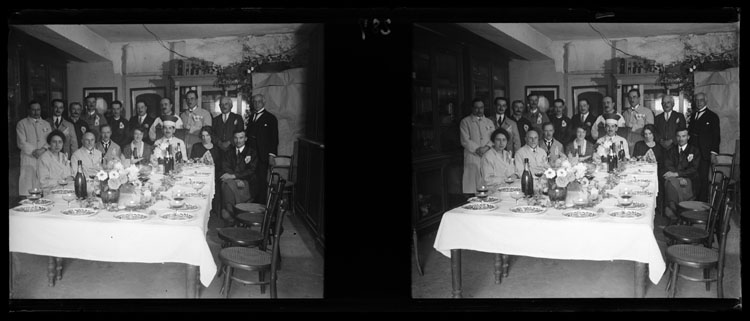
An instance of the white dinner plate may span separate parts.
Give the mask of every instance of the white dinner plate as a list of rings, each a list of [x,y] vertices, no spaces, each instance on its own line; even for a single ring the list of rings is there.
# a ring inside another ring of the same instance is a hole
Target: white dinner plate
[[[643,217],[644,215],[642,212],[633,210],[614,210],[616,211],[609,212],[608,215],[612,217],[626,219],[635,219]]]
[[[158,215],[160,219],[161,219],[169,221],[188,221],[192,220],[196,218],[195,214],[178,211],[172,211],[166,213],[160,214]]]
[[[487,196],[485,200],[482,200],[475,196],[468,199],[469,202],[475,203],[479,202],[492,203],[496,203],[500,201],[500,199],[496,197],[492,196]]]
[[[22,213],[30,213],[35,214],[42,213],[46,212],[50,210],[49,206],[38,205],[32,204],[29,204],[25,205],[21,205],[14,208],[13,209],[14,211]]]
[[[631,204],[627,205],[619,204],[619,202],[616,206],[620,208],[627,209],[643,209],[647,207],[648,206],[644,203],[640,202],[632,202]]]
[[[94,215],[98,213],[98,211],[93,209],[87,208],[69,208],[62,210],[61,213],[67,216],[76,217],[81,217],[90,216]]]
[[[169,210],[173,210],[185,212],[192,212],[196,211],[200,209],[200,206],[198,205],[193,204],[189,203],[184,203],[183,205],[179,207],[175,207],[169,206],[168,208]]]
[[[70,193],[75,193],[75,191],[74,189],[62,188],[59,188],[51,190],[51,194],[60,195],[62,195]]]
[[[117,213],[113,215],[114,218],[118,220],[125,221],[143,221],[149,219],[150,217],[149,215],[144,213],[138,212],[126,212],[122,213]]]
[[[493,210],[497,208],[497,206],[493,204],[485,202],[481,202],[477,203],[471,203],[461,206],[461,208],[466,210],[473,211],[489,211]]]
[[[29,205],[29,204],[36,205],[46,206],[48,207],[53,205],[54,201],[44,198],[40,198],[42,199],[32,200],[26,199],[21,201],[20,204]]]
[[[587,210],[570,210],[572,211],[567,211],[562,213],[563,216],[568,218],[585,219],[595,218],[599,215],[595,212]]]
[[[515,214],[541,214],[545,212],[546,212],[547,208],[539,206],[527,205],[523,205],[521,206],[515,206],[510,209],[511,212]]]
[[[522,191],[520,187],[498,187],[498,191],[502,193],[511,193],[516,191],[520,192]]]

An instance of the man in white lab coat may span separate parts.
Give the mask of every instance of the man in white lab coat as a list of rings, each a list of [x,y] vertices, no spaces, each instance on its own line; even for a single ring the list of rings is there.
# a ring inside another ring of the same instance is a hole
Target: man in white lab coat
[[[484,116],[484,102],[480,99],[473,99],[472,114],[461,120],[460,125],[460,140],[464,150],[464,165],[462,185],[464,194],[472,194],[476,193],[477,185],[481,181],[480,174],[480,164],[482,155],[492,147],[490,136],[495,129],[495,125],[492,121]]]
[[[28,105],[29,116],[20,120],[17,124],[16,130],[17,134],[17,146],[21,150],[20,159],[19,194],[24,196],[29,195],[29,189],[35,187],[39,187],[39,179],[37,176],[38,158],[48,150],[49,146],[46,141],[47,135],[52,131],[50,123],[41,119],[41,106],[39,102],[35,101],[31,101]]]

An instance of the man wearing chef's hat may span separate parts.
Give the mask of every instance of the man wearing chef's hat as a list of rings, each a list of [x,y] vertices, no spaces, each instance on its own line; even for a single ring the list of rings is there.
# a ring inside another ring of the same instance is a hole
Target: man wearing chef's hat
[[[176,124],[177,123],[173,120],[170,119],[162,121],[163,134],[164,136],[154,142],[154,151],[152,154],[152,159],[156,159],[165,157],[168,150],[167,146],[172,146],[172,153],[174,153],[179,149],[183,156],[183,159],[187,159],[186,158],[187,153],[184,141],[174,136]]]
[[[618,126],[622,117],[617,114],[604,114],[604,118],[606,130],[606,134],[602,137],[597,140],[597,145],[603,145],[608,146],[611,144],[615,144],[615,150],[619,152],[621,145],[625,152],[625,158],[629,159],[630,157],[627,140],[621,136],[617,135]]]

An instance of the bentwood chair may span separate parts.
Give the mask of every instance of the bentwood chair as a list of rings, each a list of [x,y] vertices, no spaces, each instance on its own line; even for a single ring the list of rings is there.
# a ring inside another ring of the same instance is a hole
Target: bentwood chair
[[[722,198],[722,194],[726,194],[727,186],[729,184],[729,180],[724,180],[723,173],[718,173],[718,175],[714,175],[715,182],[712,182],[710,189],[710,203],[695,201],[683,201],[678,204],[678,208],[677,215],[679,222],[689,225],[698,224],[707,224],[710,210],[717,207]]]
[[[270,207],[264,212],[260,230],[256,230],[248,227],[228,227],[218,229],[218,236],[223,242],[222,247],[234,246],[251,247],[265,246],[269,232],[278,210],[281,197],[280,191],[284,185],[284,180],[279,180],[275,189],[271,189],[270,201],[269,203]]]
[[[295,140],[294,145],[293,153],[291,156],[281,155],[274,157],[274,166],[269,166],[269,170],[271,173],[285,171],[287,172],[285,189],[283,190],[282,207],[286,210],[290,210],[294,213],[293,199],[294,201],[294,189],[296,178],[295,174],[296,160],[295,155],[297,154],[298,142]],[[281,162],[278,160],[285,160]],[[288,160],[288,165],[286,161],[286,160]]]
[[[273,213],[276,217],[273,235],[267,234],[264,236],[271,239],[272,248],[269,254],[265,246],[265,242],[261,242],[259,247],[252,248],[240,246],[233,246],[222,249],[219,254],[219,258],[222,264],[224,279],[220,293],[224,294],[224,298],[228,298],[231,290],[232,281],[236,281],[246,285],[260,285],[261,294],[265,293],[265,286],[270,284],[271,298],[277,298],[277,290],[276,286],[278,265],[281,257],[280,250],[280,231],[283,221],[285,215],[279,214],[278,207],[275,207]],[[239,269],[249,271],[258,271],[259,275],[259,279],[257,282],[243,279],[233,275],[235,269]],[[278,185],[283,188],[285,181],[281,180]],[[268,280],[265,279],[266,272],[270,272],[270,276]],[[265,230],[268,231],[270,227],[264,226]],[[276,199],[281,198],[276,195]],[[271,215],[267,221],[270,221]]]
[[[717,204],[709,208],[709,212],[707,220],[703,228],[694,226],[684,225],[671,225],[664,228],[663,233],[667,238],[667,245],[671,246],[678,243],[685,244],[696,244],[701,243],[710,247],[713,241],[714,230],[717,222],[721,216],[725,200],[726,188],[717,192],[715,197]],[[728,178],[724,178],[722,184],[725,188],[728,182]]]
[[[276,185],[280,179],[280,175],[277,173],[271,173],[269,176],[266,195],[270,195],[267,199],[266,204],[254,203],[243,203],[235,204],[234,211],[236,223],[241,226],[260,226],[267,208],[269,208],[271,203],[271,196],[275,191]]]
[[[733,202],[727,199],[722,202],[726,204],[720,219],[720,229],[717,235],[718,243],[718,249],[696,244],[683,244],[673,245],[667,248],[666,252],[667,264],[669,275],[667,286],[667,290],[669,297],[675,297],[677,285],[677,276],[690,281],[706,283],[706,291],[710,291],[710,282],[717,282],[717,298],[723,298],[723,283],[726,249],[731,216],[736,210]],[[703,278],[697,278],[679,273],[681,267],[688,267],[696,269],[703,269]],[[715,277],[709,276],[714,268],[716,271]]]

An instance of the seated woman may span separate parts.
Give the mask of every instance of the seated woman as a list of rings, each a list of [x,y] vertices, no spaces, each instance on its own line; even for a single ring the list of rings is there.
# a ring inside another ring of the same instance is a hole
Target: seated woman
[[[122,152],[121,157],[122,162],[126,164],[126,160],[130,161],[132,159],[135,164],[147,165],[151,157],[153,147],[143,141],[144,134],[148,131],[142,127],[132,129],[132,135],[133,139],[132,142],[120,148]]]
[[[509,177],[516,179],[519,177],[515,172],[515,168],[511,153],[505,149],[510,137],[509,133],[500,127],[492,133],[490,138],[493,143],[493,148],[487,151],[482,157],[480,165],[480,174],[486,185],[492,185],[504,183],[505,179]]]
[[[64,180],[69,183],[73,181],[73,171],[67,155],[61,151],[65,143],[65,134],[58,130],[54,130],[46,138],[50,148],[48,152],[42,154],[39,158],[37,173],[40,180],[41,188],[45,190],[50,190],[59,185],[59,181]]]
[[[213,206],[211,212],[216,214],[221,212],[219,207],[221,198],[220,177],[222,173],[221,170],[221,151],[218,146],[213,144],[213,133],[211,125],[202,127],[200,132],[201,142],[193,144],[190,155],[190,159],[199,159],[205,163],[214,165],[215,173],[215,182],[216,186],[215,189],[216,193],[212,202]]]
[[[657,211],[663,214],[664,189],[664,180],[662,177],[664,173],[664,159],[666,154],[666,150],[660,144],[656,143],[657,139],[656,134],[656,127],[651,124],[646,124],[641,132],[645,140],[636,142],[634,147],[633,156],[639,160],[643,160],[657,164],[658,186],[657,205]]]
[[[574,127],[575,132],[575,136],[574,140],[569,143],[566,147],[566,154],[569,158],[575,156],[577,151],[580,162],[581,161],[590,160],[596,149],[595,144],[587,140],[586,137],[588,133],[586,127],[582,124]]]

